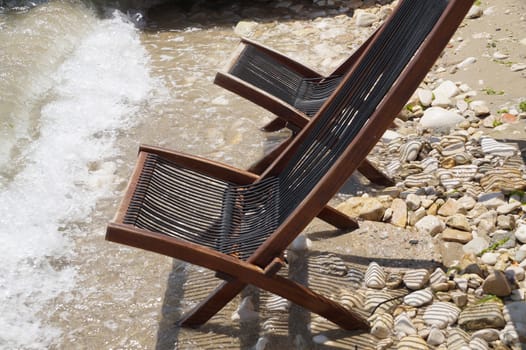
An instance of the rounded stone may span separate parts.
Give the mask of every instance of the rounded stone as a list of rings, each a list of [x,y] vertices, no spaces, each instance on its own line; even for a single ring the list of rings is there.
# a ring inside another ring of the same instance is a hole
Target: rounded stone
[[[420,289],[426,284],[429,279],[430,275],[429,271],[425,269],[417,269],[413,270],[409,270],[404,274],[403,281],[407,288],[415,290]]]
[[[418,231],[429,234],[429,235],[434,236],[441,232],[445,229],[445,225],[437,216],[431,215],[427,215],[415,223],[415,226]]]
[[[472,240],[473,236],[471,232],[464,231],[447,228],[442,233],[442,239],[445,241],[453,242],[462,243],[462,244],[470,242]]]
[[[501,297],[507,296],[511,294],[512,289],[510,283],[507,278],[504,272],[496,270],[486,278],[483,283],[482,286],[483,291],[488,294],[492,294]]]
[[[484,253],[481,257],[481,261],[485,264],[490,265],[495,265],[499,256],[499,253],[490,252],[486,252],[488,253]]]
[[[431,107],[424,111],[424,113],[420,121],[421,126],[424,128],[444,130],[446,131],[453,127],[465,119],[459,114],[441,107]]]
[[[461,310],[455,304],[448,302],[437,302],[427,307],[423,315],[423,318],[426,324],[430,326],[434,326],[440,329],[445,329],[446,327],[455,323]]]
[[[515,233],[515,237],[519,242],[524,243],[526,244],[526,226],[525,224],[521,224],[516,228]]]
[[[466,307],[460,314],[458,320],[458,324],[463,328],[470,331],[488,328],[502,328],[506,323],[502,312],[500,303],[490,302],[486,302],[477,304]]]

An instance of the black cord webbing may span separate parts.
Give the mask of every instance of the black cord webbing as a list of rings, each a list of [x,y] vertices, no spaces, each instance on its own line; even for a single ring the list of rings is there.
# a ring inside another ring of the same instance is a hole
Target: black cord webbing
[[[252,185],[238,186],[203,175],[177,166],[155,155],[149,154],[146,160],[135,191],[124,219],[124,223],[164,234],[198,244],[244,259],[259,247],[278,225],[279,211],[279,196],[277,179],[273,178]]]
[[[272,95],[277,97],[289,104],[293,105],[300,85],[302,81],[302,76],[293,71],[286,68],[269,55],[259,51],[252,46],[247,46],[238,60],[233,66],[230,73],[251,84],[267,92]]]

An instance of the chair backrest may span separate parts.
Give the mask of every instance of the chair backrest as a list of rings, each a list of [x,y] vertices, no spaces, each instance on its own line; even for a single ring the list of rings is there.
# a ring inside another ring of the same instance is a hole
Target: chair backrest
[[[344,81],[340,88],[329,100],[313,122],[315,126],[295,149],[290,150],[291,154],[284,169],[277,174],[280,180],[280,211],[283,218],[287,217],[320,180],[348,146],[367,121],[419,47],[434,26],[447,5],[447,0],[405,0],[366,52],[356,68]]]
[[[277,178],[279,182],[279,228],[251,255],[249,262],[265,265],[294,239],[322,209],[347,180],[371,150],[428,72],[460,24],[473,2],[469,0],[404,0],[392,19],[382,27],[352,70],[348,72],[338,88],[290,145],[262,175],[261,179]]]

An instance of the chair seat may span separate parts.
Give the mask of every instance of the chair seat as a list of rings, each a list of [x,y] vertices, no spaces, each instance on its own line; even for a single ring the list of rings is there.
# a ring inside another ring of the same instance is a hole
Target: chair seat
[[[204,246],[244,260],[253,253],[278,226],[279,209],[277,180],[272,178],[250,185],[238,185],[189,170],[170,162],[155,154],[148,154],[123,222],[136,227],[167,235],[179,239]]]

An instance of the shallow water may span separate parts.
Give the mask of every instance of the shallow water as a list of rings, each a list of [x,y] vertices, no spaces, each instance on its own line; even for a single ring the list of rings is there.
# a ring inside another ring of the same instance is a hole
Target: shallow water
[[[155,338],[170,259],[145,254],[103,241],[104,227],[111,217],[133,163],[138,144],[142,142],[165,146],[244,166],[263,151],[264,136],[256,130],[266,118],[256,107],[239,108],[228,102],[234,97],[212,85],[213,74],[228,57],[238,40],[230,27],[179,25],[162,31],[152,30],[140,32],[121,12],[115,11],[104,19],[80,2],[51,1],[30,10],[0,14],[0,148],[0,234],[2,238],[0,276],[0,348],[105,348],[112,347],[151,348]],[[151,270],[150,277],[141,276],[146,268]],[[210,45],[219,40],[221,45]]]

